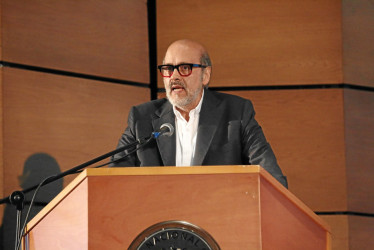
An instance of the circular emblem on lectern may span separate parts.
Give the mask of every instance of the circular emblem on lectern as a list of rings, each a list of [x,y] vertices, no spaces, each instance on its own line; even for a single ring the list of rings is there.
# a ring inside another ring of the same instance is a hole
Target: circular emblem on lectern
[[[134,241],[130,244],[129,250],[162,250],[219,250],[220,248],[214,239],[204,230],[190,223],[182,221],[165,221],[151,226],[138,235]]]

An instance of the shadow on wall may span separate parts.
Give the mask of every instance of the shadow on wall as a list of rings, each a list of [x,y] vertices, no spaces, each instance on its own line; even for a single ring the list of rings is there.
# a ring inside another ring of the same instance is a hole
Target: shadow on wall
[[[38,184],[47,177],[58,174],[61,172],[60,168],[56,160],[48,154],[42,153],[38,153],[30,156],[25,162],[22,175],[18,177],[19,179],[20,186],[22,190]],[[15,250],[16,215],[16,208],[10,204],[5,207],[3,219],[0,231],[0,238],[2,238],[2,242],[0,241],[2,247],[0,249],[7,250]],[[28,219],[29,221],[63,189],[63,180],[59,179],[40,188],[38,194],[37,194]],[[22,214],[21,225],[23,225],[32,197],[34,193],[33,190],[25,195],[25,205]]]

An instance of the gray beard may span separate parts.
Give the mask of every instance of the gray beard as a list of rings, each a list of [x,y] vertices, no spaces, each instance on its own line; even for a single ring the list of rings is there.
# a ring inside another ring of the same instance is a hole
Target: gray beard
[[[187,92],[187,96],[183,98],[179,98],[179,99],[171,97],[170,93],[171,91],[171,90],[166,92],[167,97],[169,101],[172,105],[182,109],[186,108],[188,106],[197,99],[200,93],[202,88],[200,88],[195,91],[196,92]],[[186,88],[185,90],[187,91]]]

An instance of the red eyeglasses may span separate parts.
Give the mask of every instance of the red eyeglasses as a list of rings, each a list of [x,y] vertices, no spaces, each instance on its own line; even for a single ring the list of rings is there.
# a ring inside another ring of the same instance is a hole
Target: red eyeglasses
[[[180,75],[183,76],[187,76],[191,75],[193,66],[194,67],[204,68],[208,67],[206,65],[196,64],[189,64],[183,63],[185,64],[173,65],[160,65],[157,67],[159,70],[163,78],[164,77],[171,77],[173,74],[175,69],[177,69]]]

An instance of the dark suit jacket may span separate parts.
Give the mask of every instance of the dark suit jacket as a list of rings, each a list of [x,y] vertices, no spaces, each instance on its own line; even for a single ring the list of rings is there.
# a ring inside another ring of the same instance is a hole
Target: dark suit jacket
[[[248,100],[235,96],[212,91],[205,89],[204,97],[200,114],[194,161],[192,165],[260,165],[278,180],[282,184],[287,187],[287,181],[277,163],[277,161],[271,148],[265,137],[261,128],[255,119],[255,112],[251,102]],[[119,141],[118,147],[129,144],[140,138],[146,138],[150,136],[152,132],[158,130],[163,123],[171,123],[175,128],[175,117],[172,106],[168,100],[164,98],[139,105],[132,108],[129,114],[128,121],[128,126]],[[176,144],[175,132],[172,136],[160,136],[154,141],[138,150],[137,152],[114,164],[114,166],[175,166]],[[127,153],[123,152],[116,155],[112,160],[117,160]]]

